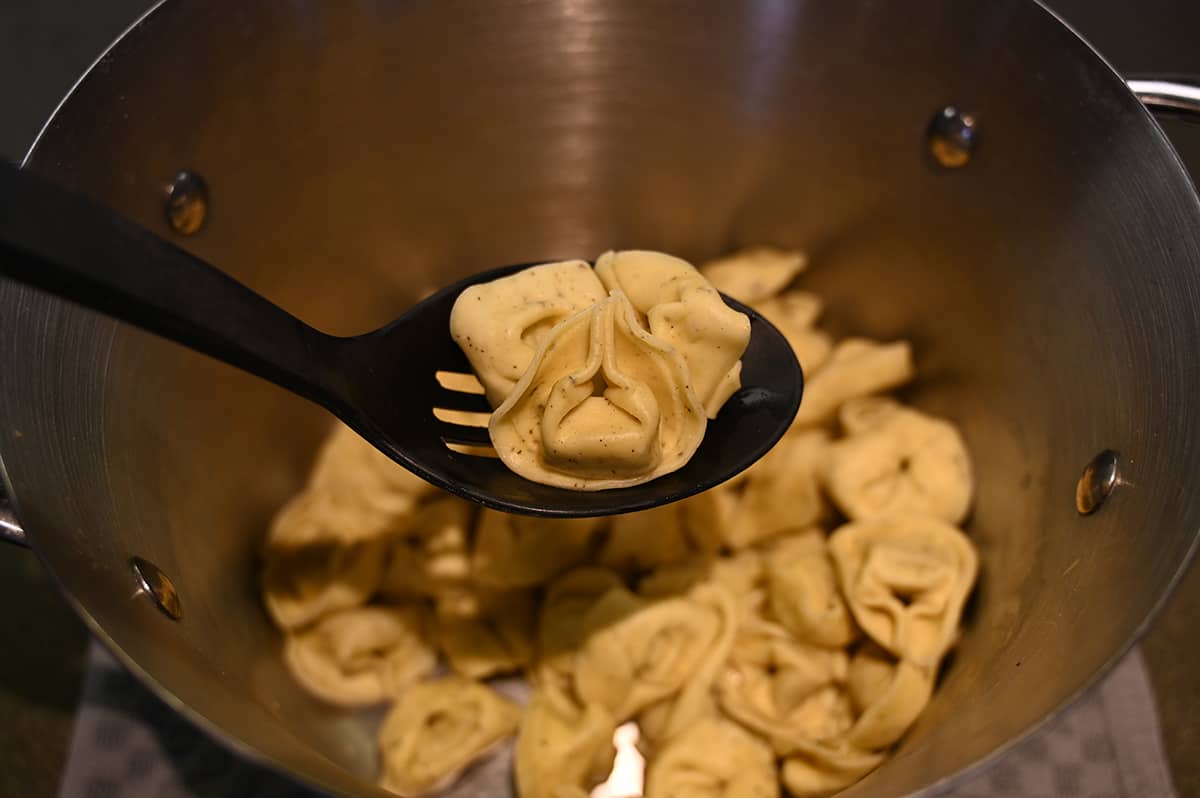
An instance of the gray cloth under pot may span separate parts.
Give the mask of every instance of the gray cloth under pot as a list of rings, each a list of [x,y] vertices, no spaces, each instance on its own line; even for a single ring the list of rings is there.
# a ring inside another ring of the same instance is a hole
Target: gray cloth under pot
[[[313,794],[276,775],[233,756],[153,696],[94,642],[61,789],[60,798],[313,798]],[[1136,649],[1080,701],[981,775],[944,793],[948,798],[1173,798],[1175,793],[1171,783],[1150,682],[1140,653]]]

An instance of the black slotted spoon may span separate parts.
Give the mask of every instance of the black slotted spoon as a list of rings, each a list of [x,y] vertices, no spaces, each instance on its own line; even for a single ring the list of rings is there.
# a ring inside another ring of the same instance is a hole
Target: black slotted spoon
[[[469,362],[449,335],[449,315],[455,299],[464,288],[511,273],[532,264],[504,267],[477,274],[437,292],[379,330],[355,337],[335,337],[314,329],[210,265],[110,211],[7,164],[0,164],[0,274],[143,328],[263,378],[323,406],[399,464],[441,488],[490,508],[522,514],[567,517],[606,515],[641,510],[685,498],[729,479],[763,456],[787,430],[798,409],[803,386],[800,367],[784,336],[754,311],[726,297],[728,304],[751,318],[751,342],[743,358],[742,388],[708,425],[702,445],[682,469],[641,485],[595,492],[572,491],[531,482],[510,471],[491,452],[485,417],[492,411],[479,388],[473,387]],[[450,417],[445,410],[466,412],[463,418]]]

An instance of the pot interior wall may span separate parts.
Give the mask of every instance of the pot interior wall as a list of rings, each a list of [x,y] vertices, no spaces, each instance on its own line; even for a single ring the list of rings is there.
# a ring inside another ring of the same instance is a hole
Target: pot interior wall
[[[212,186],[212,210],[202,234],[179,241],[317,326],[343,334],[362,332],[394,316],[423,291],[490,265],[597,254],[610,247],[652,247],[699,259],[754,242],[802,248],[812,256],[805,285],[827,296],[832,331],[913,339],[922,373],[914,401],[961,424],[974,454],[980,490],[969,530],[982,552],[983,574],[961,644],[929,709],[894,758],[851,794],[907,794],[971,765],[1057,709],[1125,646],[1167,590],[1191,550],[1200,510],[1185,481],[1200,468],[1188,403],[1196,394],[1198,203],[1170,148],[1113,74],[1049,14],[1028,2],[800,3],[758,0],[736,4],[553,2],[242,2],[226,8],[189,0],[163,5],[95,67],[45,131],[29,165],[162,230],[160,185],[182,167],[200,171]],[[300,483],[328,418],[303,402],[196,354],[0,281],[0,412],[5,472],[38,551],[97,629],[171,697],[241,747],[336,792],[369,792],[376,759],[368,721],[329,712],[301,695],[281,669],[278,639],[257,601],[255,552],[271,513]],[[923,132],[934,110],[952,101],[981,112],[981,148],[966,169],[941,172],[927,158]],[[1119,450],[1127,482],[1096,516],[1077,517],[1072,500],[1081,467],[1102,448]],[[130,555],[151,559],[176,581],[186,614],[175,624],[131,593]]]

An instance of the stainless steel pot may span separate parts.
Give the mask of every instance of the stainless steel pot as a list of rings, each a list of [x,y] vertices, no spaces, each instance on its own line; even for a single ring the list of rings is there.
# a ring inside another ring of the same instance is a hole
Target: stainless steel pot
[[[162,184],[184,168],[204,175],[212,193],[205,227],[182,243],[312,323],[335,333],[361,332],[391,317],[424,290],[489,265],[598,253],[606,247],[647,246],[699,259],[741,244],[771,242],[812,253],[811,287],[828,295],[833,330],[913,338],[923,371],[916,402],[961,422],[977,460],[980,494],[970,527],[985,568],[961,644],[932,705],[892,760],[846,795],[903,795],[932,790],[997,754],[1067,703],[1135,640],[1185,569],[1200,530],[1198,420],[1189,407],[1200,392],[1200,201],[1164,135],[1124,82],[1057,18],[1028,0],[971,4],[955,0],[701,3],[578,0],[346,2],[176,0],[147,15],[94,66],[49,122],[25,165],[163,230]],[[301,694],[281,669],[278,638],[257,602],[254,551],[270,513],[299,484],[326,419],[320,412],[272,387],[155,338],[10,283],[0,282],[0,446],[5,482],[30,543],[90,628],[160,695],[234,748],[334,794],[373,795],[374,743],[366,724],[322,708]],[[943,170],[928,157],[928,120],[950,102],[977,112],[979,145],[963,169]],[[1075,508],[1081,470],[1105,449],[1119,454],[1083,484],[1085,497],[1112,496],[1090,516]],[[183,615],[165,612],[163,574],[174,584]]]

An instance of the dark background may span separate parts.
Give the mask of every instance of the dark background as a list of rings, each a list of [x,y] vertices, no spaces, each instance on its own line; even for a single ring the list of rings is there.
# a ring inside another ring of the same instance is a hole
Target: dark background
[[[70,736],[82,672],[86,635],[29,552],[0,544],[0,796],[54,796]],[[152,3],[147,0],[8,0],[0,3],[0,157],[19,161],[61,98],[103,49]],[[1154,72],[1200,74],[1200,3],[1195,0],[1053,0],[1048,4],[1091,41],[1124,75]],[[1200,635],[1196,634],[1200,608],[1200,574],[1194,571],[1143,644],[1155,686],[1177,788],[1182,796],[1200,796],[1200,676],[1194,663],[1200,661]],[[1195,176],[1200,176],[1200,127],[1171,122],[1166,129]]]

